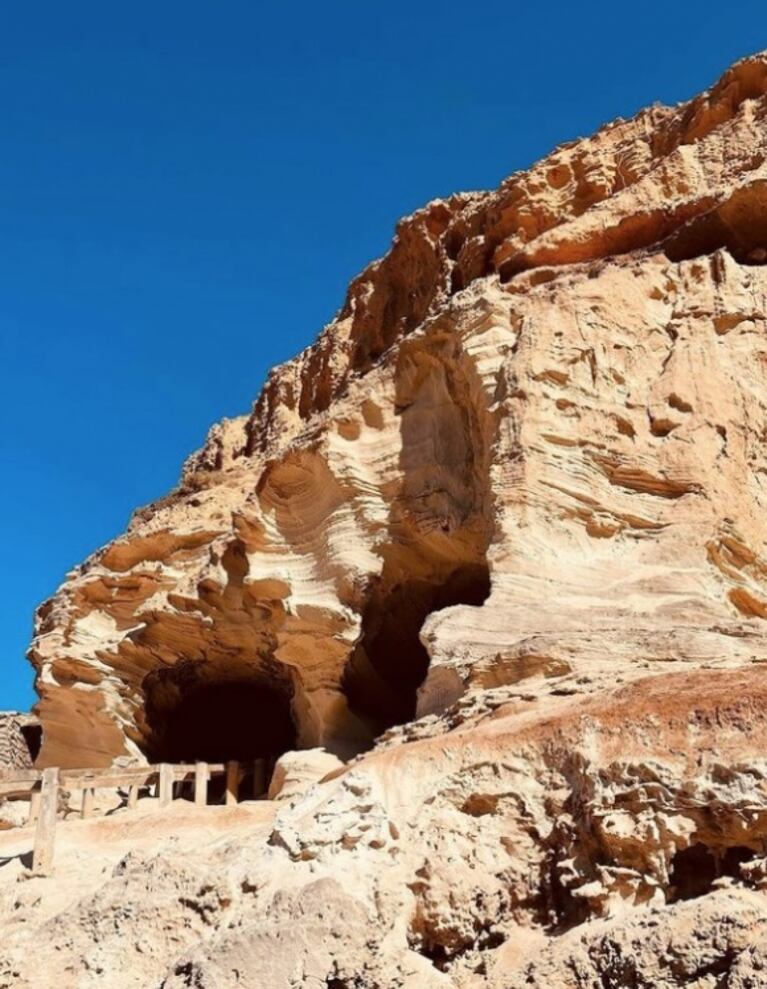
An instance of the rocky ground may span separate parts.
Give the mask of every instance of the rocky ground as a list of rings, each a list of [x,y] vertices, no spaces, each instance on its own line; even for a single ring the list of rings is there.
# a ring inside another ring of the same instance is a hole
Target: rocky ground
[[[37,987],[44,972],[60,986],[213,987],[496,987],[754,987],[767,984],[767,761],[764,754],[767,688],[760,668],[737,671],[670,672],[587,697],[564,694],[542,705],[526,693],[496,688],[467,708],[426,720],[328,780],[288,799],[198,809],[180,800],[165,814],[148,798],[137,811],[60,824],[55,878],[24,878],[31,831],[22,829],[0,835],[0,908],[5,939],[0,954],[0,986]]]
[[[563,147],[495,190],[436,201],[400,223],[391,252],[353,281],[343,309],[310,349],[273,373],[250,415],[216,425],[168,497],[136,513],[127,533],[82,563],[38,613],[33,647],[43,735],[39,765],[98,766],[119,759],[183,760],[323,748],[345,763],[324,778],[234,811],[178,805],[164,822],[147,805],[135,819],[120,811],[100,821],[63,823],[56,879],[23,879],[20,831],[3,836],[10,858],[0,870],[6,937],[0,951],[0,985],[120,986],[214,989],[326,986],[338,989],[514,989],[518,987],[746,989],[767,985],[767,762],[765,758],[767,547],[767,54],[739,62],[708,92],[677,108],[654,107]]]

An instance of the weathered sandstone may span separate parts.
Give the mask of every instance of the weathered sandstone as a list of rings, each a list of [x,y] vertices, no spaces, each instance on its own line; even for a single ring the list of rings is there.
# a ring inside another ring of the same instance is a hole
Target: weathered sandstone
[[[30,715],[14,711],[0,712],[0,772],[19,770],[31,768],[39,751],[41,730],[37,719]],[[25,823],[29,816],[28,803],[23,793],[16,795],[9,792],[0,795],[0,829],[19,826]],[[14,799],[15,795],[23,799]]]
[[[41,729],[37,718],[31,715],[14,711],[0,712],[0,770],[9,769],[21,769],[31,767],[39,752]]]
[[[311,749],[299,751],[288,751],[276,761],[269,785],[267,795],[270,800],[278,799],[283,800],[300,796],[314,784],[321,781],[343,767],[344,763],[339,759],[321,749]]]
[[[68,965],[59,986],[97,986],[104,972],[120,970],[125,986],[385,988],[667,987],[743,989],[767,984],[767,680],[767,58],[765,53],[735,64],[710,91],[677,108],[654,107],[568,145],[491,191],[436,201],[401,222],[389,254],[354,279],[339,315],[303,354],[274,371],[249,415],[215,425],[173,493],[135,514],[127,533],[85,561],[39,611],[32,649],[44,735],[40,765],[101,766],[121,757],[175,760],[262,756],[322,747],[329,755],[285,759],[273,796],[294,771],[295,789],[259,813],[250,833],[222,840],[194,866],[168,849],[151,862],[129,863],[80,900],[75,916],[46,917],[42,905],[0,960],[6,984],[35,985],[26,939],[44,944],[42,966]],[[184,907],[167,907],[159,935],[142,898],[152,891]]]

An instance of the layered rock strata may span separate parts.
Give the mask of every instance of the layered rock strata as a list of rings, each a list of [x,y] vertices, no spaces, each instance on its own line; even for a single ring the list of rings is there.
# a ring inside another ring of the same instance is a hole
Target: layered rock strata
[[[39,752],[41,739],[41,727],[37,718],[31,715],[15,711],[0,712],[0,771],[31,768]]]
[[[53,599],[40,608],[32,651],[45,733],[43,763],[96,764],[124,755],[175,749],[166,726],[194,694],[215,687],[227,705],[227,684],[251,688],[252,707],[275,696],[288,746],[324,746],[345,755],[366,747],[379,731],[422,712],[436,712],[466,691],[541,678],[549,685],[641,674],[661,663],[738,664],[765,657],[764,396],[767,205],[766,60],[756,56],[734,66],[711,91],[678,108],[655,107],[563,147],[494,191],[436,201],[400,223],[391,251],[353,281],[342,310],[313,346],[273,372],[250,415],[213,426],[204,448],[188,460],[178,490],[136,514],[127,533],[76,568]]]
[[[762,667],[767,654],[767,54],[735,64],[710,91],[676,108],[654,107],[565,146],[493,191],[436,201],[400,223],[391,251],[353,281],[342,310],[310,349],[274,371],[249,415],[215,425],[172,494],[136,514],[126,534],[82,563],[38,613],[33,649],[44,734],[40,765],[101,765],[123,756],[175,760],[267,755],[321,747],[354,764],[281,805],[247,848],[227,848],[229,863],[248,863],[209,929],[188,939],[173,965],[150,972],[164,987],[310,984],[344,987],[678,986],[740,989],[765,984],[767,804]],[[123,905],[126,879],[113,895]]]

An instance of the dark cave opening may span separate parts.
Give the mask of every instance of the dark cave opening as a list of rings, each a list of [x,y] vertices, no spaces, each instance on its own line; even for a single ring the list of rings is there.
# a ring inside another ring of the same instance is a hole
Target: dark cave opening
[[[149,731],[146,753],[151,762],[193,762],[199,760],[214,763],[236,760],[245,763],[264,758],[273,761],[286,751],[297,748],[296,730],[292,714],[290,692],[258,679],[247,678],[215,679],[208,675],[173,675],[175,670],[168,670],[146,685],[146,720]]]
[[[38,756],[42,745],[42,726],[38,724],[31,724],[27,725],[23,725],[20,730],[28,750],[33,765]]]
[[[352,710],[367,721],[376,735],[395,725],[408,722],[415,716],[417,691],[428,671],[429,655],[419,636],[426,618],[434,612],[455,605],[481,606],[490,594],[490,570],[485,562],[457,566],[442,581],[410,579],[388,585],[384,579],[375,587],[363,614],[361,638],[348,663],[344,679],[344,689]]]
[[[673,889],[673,900],[686,900],[699,897],[708,892],[717,876],[717,865],[715,857],[705,845],[699,842],[676,852],[672,859],[669,877],[670,884]]]
[[[732,846],[726,850],[720,861],[720,869],[722,875],[737,879],[741,878],[740,866],[744,863],[751,861],[757,854],[753,849],[746,846]]]
[[[757,853],[753,849],[746,846],[732,846],[714,851],[701,842],[697,842],[689,847],[676,852],[672,859],[669,877],[672,894],[669,898],[669,902],[692,899],[702,896],[709,892],[715,880],[720,877],[727,876],[736,879],[741,878],[740,866],[754,858]]]

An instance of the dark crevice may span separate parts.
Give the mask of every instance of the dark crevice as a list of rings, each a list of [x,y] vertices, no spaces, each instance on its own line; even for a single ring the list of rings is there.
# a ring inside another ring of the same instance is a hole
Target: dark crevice
[[[574,896],[571,890],[562,880],[559,857],[555,855],[544,860],[542,864],[541,887],[542,894],[539,915],[542,924],[549,927],[552,933],[559,935],[589,920],[590,908],[585,898]]]
[[[673,902],[698,898],[708,893],[717,879],[725,876],[735,879],[741,879],[740,865],[754,858],[756,851],[746,846],[713,849],[700,842],[676,852],[672,859],[669,874],[670,887],[668,901]]]
[[[451,227],[447,231],[444,237],[444,242],[445,252],[448,258],[453,261],[457,260],[465,241],[465,232],[455,227]]]
[[[697,843],[687,848],[677,851],[672,860],[669,879],[672,890],[672,901],[693,899],[705,895],[710,889],[717,876],[716,858],[703,843]]]
[[[461,269],[456,266],[451,273],[451,293],[456,294],[461,291],[466,287],[466,283],[464,275]]]
[[[726,249],[738,263],[746,265],[761,265],[767,263],[767,182],[758,181],[735,191],[729,198],[715,208],[683,225],[663,242],[663,251],[670,261],[677,262],[689,260],[714,254],[717,250]]]
[[[737,879],[741,878],[740,866],[745,863],[750,861],[755,857],[756,853],[753,849],[745,846],[732,846],[726,850],[719,860],[719,870],[721,875]]]
[[[451,959],[451,956],[443,945],[439,944],[430,943],[428,944],[422,944],[418,949],[418,953],[429,961],[438,971],[445,972]]]
[[[483,925],[478,927],[473,938],[460,945],[447,945],[429,938],[423,938],[412,946],[423,957],[430,961],[434,968],[441,972],[447,972],[452,963],[472,952],[482,952],[495,950],[505,943],[506,935],[501,931]],[[481,958],[474,969],[475,973],[482,974],[485,968],[484,962]]]
[[[42,743],[42,725],[23,725],[20,730],[30,755],[31,762],[34,763],[40,751]]]
[[[726,989],[729,984],[728,977],[736,957],[736,952],[731,949],[726,949],[720,957],[696,969],[692,976],[699,985],[704,980],[712,977],[718,979],[713,985],[712,989]]]
[[[434,612],[455,605],[480,605],[489,597],[490,579],[487,563],[457,566],[440,583],[424,580],[406,580],[387,587],[383,581],[374,588],[363,616],[361,638],[352,655],[345,674],[344,688],[352,709],[371,723],[376,734],[394,725],[407,722],[415,716],[417,690],[425,678],[429,665],[429,656],[419,634],[427,617]]]

